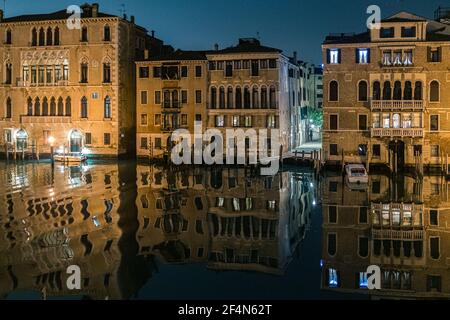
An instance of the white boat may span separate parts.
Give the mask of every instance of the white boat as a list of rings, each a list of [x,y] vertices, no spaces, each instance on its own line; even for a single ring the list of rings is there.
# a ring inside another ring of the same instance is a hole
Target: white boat
[[[350,165],[346,165],[345,170],[347,178],[347,181],[351,184],[368,184],[368,175],[365,167],[361,164],[348,164]]]
[[[69,153],[65,154],[55,154],[53,157],[54,161],[66,163],[81,163],[86,161],[87,159],[87,157],[81,153]]]

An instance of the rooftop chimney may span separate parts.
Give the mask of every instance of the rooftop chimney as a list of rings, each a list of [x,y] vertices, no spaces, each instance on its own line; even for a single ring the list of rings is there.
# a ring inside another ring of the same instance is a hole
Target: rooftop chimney
[[[4,14],[3,10],[0,9],[0,22],[4,21],[3,20]]]
[[[133,23],[134,25],[135,21],[135,16],[133,15],[130,17],[131,21],[130,19],[131,23]]]
[[[151,37],[154,38],[155,36],[155,32],[153,29],[151,32]]]
[[[92,17],[98,17],[99,4],[97,3],[93,3],[92,6]]]
[[[216,42],[216,44],[214,44],[214,50],[217,51],[219,50],[219,46]]]
[[[123,14],[123,19],[126,20],[127,20],[127,14]]]
[[[297,51],[294,51],[293,54],[293,59],[295,64],[297,64],[298,63],[297,58]]]
[[[144,51],[144,59],[147,60],[149,59],[149,51],[150,50],[146,49]]]

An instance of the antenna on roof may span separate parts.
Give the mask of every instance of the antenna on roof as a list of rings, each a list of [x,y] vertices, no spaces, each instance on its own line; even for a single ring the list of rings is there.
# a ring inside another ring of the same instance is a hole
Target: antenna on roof
[[[3,0],[4,4],[3,2],[3,11],[6,12],[6,0]]]
[[[256,37],[259,41],[260,39],[260,33],[258,30],[256,33]]]
[[[122,17],[123,16],[126,14],[126,7],[124,3],[123,3],[119,5],[121,6],[120,7],[119,11]]]

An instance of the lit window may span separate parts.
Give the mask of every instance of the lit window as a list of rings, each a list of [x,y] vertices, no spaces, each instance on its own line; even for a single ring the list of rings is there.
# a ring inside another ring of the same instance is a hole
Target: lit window
[[[328,279],[328,283],[329,287],[335,288],[338,287],[338,274],[336,269],[329,269]]]
[[[358,58],[359,64],[368,64],[369,62],[369,50],[367,49],[359,49],[358,52]]]
[[[359,288],[368,288],[368,277],[366,272],[360,272],[359,275]]]
[[[340,61],[339,54],[340,53],[339,49],[331,49],[329,55],[330,64],[339,64],[339,59]]]

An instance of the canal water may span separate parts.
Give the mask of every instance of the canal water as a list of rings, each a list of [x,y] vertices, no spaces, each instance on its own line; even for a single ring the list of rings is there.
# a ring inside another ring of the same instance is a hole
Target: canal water
[[[444,179],[437,177],[418,178],[407,176],[392,177],[380,174],[371,174],[369,186],[350,186],[342,176],[329,172],[316,179],[312,172],[297,168],[287,168],[273,177],[259,176],[244,168],[228,167],[161,167],[129,161],[97,162],[79,166],[65,166],[43,162],[0,163],[0,299],[321,299],[438,298],[448,298],[450,290],[447,217],[448,203],[448,186]],[[367,266],[378,266],[380,290],[368,290]],[[69,269],[75,265],[80,271],[80,289],[70,287],[75,275]]]

